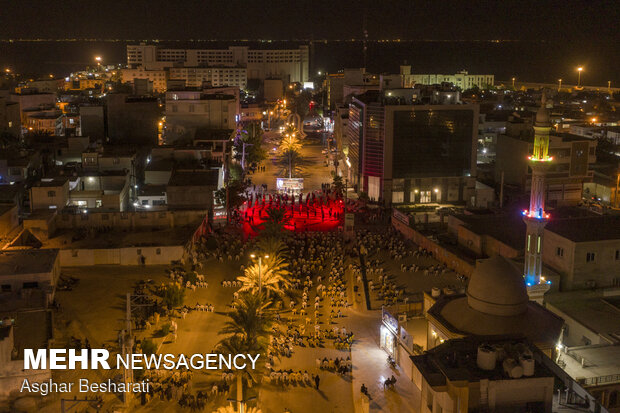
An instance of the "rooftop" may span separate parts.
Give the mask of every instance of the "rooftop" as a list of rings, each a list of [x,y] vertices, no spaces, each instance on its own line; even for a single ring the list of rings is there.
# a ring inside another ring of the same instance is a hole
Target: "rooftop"
[[[148,184],[141,187],[139,192],[139,196],[156,196],[165,195],[166,191],[166,185],[158,185]]]
[[[204,140],[215,141],[227,141],[231,140],[231,136],[234,130],[230,129],[215,129],[200,127],[196,129],[194,141]]]
[[[171,177],[167,186],[199,186],[212,187],[216,190],[219,180],[219,171],[215,169],[209,169],[205,170],[183,171],[176,171]]]
[[[6,250],[0,251],[0,276],[5,276],[26,274],[51,272],[58,256],[58,249],[29,249],[27,250]]]
[[[479,215],[461,214],[454,216],[459,220],[463,221],[466,227],[478,235],[487,235],[517,250],[523,249],[525,240],[525,226],[521,214],[515,213],[513,214],[491,215]]]
[[[68,180],[68,178],[64,177],[59,177],[55,178],[45,178],[39,181],[32,186],[36,187],[59,187],[64,185]]]
[[[97,233],[91,236],[85,236],[77,231],[68,230],[60,231],[55,237],[50,239],[46,242],[46,246],[54,246],[65,249],[98,249],[159,246],[172,246],[185,245],[195,231],[196,226],[188,226],[163,229],[122,231],[114,231]]]
[[[595,333],[602,336],[611,342],[620,342],[620,290],[581,290],[565,292],[550,293],[545,296],[545,300],[549,306],[555,307],[569,317],[574,319]]]
[[[567,353],[561,354],[561,358],[566,364],[564,369],[571,377],[577,381],[581,381],[587,379],[601,378],[620,374],[620,345],[608,345],[594,346],[588,346],[578,347],[569,349]],[[582,359],[584,364],[582,366]]]
[[[172,171],[175,164],[174,160],[169,158],[162,159],[155,159],[150,162],[147,166],[145,170],[148,171]]]
[[[441,386],[446,384],[446,379],[452,381],[459,381],[466,380],[470,382],[478,382],[483,379],[494,380],[514,380],[507,375],[502,366],[502,362],[498,360],[493,370],[484,370],[478,367],[477,362],[478,347],[482,345],[489,345],[502,350],[507,357],[516,358],[523,354],[532,354],[537,352],[527,340],[507,336],[502,337],[470,337],[462,339],[455,339],[449,340],[419,356],[410,356],[413,362],[431,386]],[[533,377],[553,377],[553,373],[546,368],[543,364],[535,361],[535,368]],[[529,379],[525,376],[520,379]]]
[[[29,118],[38,119],[57,119],[61,117],[63,113],[59,112],[44,112],[40,113],[37,113],[32,115],[28,115]]]
[[[587,217],[568,219],[561,219],[551,220],[544,229],[557,234],[574,242],[591,242],[607,240],[615,240],[620,239],[620,215],[602,215],[604,216]]]
[[[0,216],[1,216],[10,211],[14,208],[18,207],[17,206],[13,204],[0,204]]]

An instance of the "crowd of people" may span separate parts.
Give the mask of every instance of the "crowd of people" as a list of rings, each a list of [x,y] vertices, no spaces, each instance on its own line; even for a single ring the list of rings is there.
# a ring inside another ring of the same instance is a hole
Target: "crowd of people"
[[[342,358],[329,358],[325,357],[322,359],[316,358],[315,362],[317,369],[325,370],[338,373],[343,375],[352,371],[352,361],[349,355],[346,359]]]

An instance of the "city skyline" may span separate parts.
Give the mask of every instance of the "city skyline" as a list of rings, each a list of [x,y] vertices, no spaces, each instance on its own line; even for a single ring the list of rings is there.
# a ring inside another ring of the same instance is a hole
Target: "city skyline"
[[[10,1],[0,0],[0,411],[10,413],[107,412],[152,413],[620,413],[620,73],[618,69],[618,5],[601,1],[280,1]]]

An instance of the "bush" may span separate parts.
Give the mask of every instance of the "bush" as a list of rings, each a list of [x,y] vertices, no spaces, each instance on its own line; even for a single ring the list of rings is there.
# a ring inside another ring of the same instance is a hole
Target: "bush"
[[[170,323],[165,323],[167,324],[162,325],[159,331],[159,334],[162,336],[166,336],[170,331],[170,327],[171,327]]]
[[[155,353],[157,349],[157,345],[151,340],[150,339],[146,339],[141,342],[141,345],[143,354],[149,355]],[[167,325],[169,330],[170,325]]]
[[[187,272],[184,278],[185,281],[189,281],[191,284],[195,284],[197,281],[197,273],[194,271],[191,271]]]
[[[172,310],[173,308],[182,306],[184,301],[184,294],[185,292],[183,288],[176,284],[170,284],[164,289],[162,298],[163,300],[163,304],[169,309],[167,310]]]

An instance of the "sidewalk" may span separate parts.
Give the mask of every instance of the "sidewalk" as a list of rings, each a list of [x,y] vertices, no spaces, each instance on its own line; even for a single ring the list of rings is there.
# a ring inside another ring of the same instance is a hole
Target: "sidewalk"
[[[356,321],[350,326],[355,333],[356,341],[352,349],[353,374],[352,385],[356,413],[379,412],[393,412],[397,413],[418,412],[420,403],[420,393],[413,383],[399,366],[395,371],[387,364],[387,354],[379,347],[379,332],[381,316],[380,311],[365,311],[361,312],[355,311],[351,318]],[[361,393],[360,391],[362,384],[366,385],[372,398],[369,407],[363,406]],[[394,389],[383,389],[383,382],[393,375],[397,378],[397,382]]]

